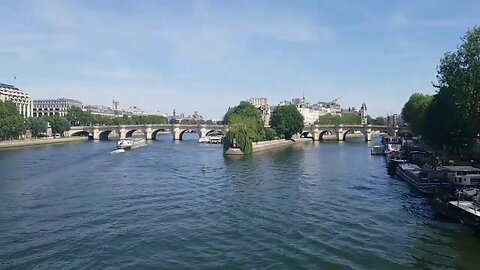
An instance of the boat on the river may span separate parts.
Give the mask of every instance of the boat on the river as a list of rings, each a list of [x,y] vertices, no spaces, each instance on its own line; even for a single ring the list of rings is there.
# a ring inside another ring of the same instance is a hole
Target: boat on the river
[[[384,154],[384,149],[383,147],[379,145],[375,145],[371,150],[371,155],[384,155],[385,153]]]
[[[209,137],[203,137],[199,139],[199,143],[209,143],[210,141]]]
[[[396,165],[404,163],[407,163],[407,160],[403,158],[403,156],[402,152],[398,151],[390,151],[392,152],[388,152],[387,157],[387,163],[390,164]]]
[[[396,171],[397,175],[406,181],[422,193],[431,194],[437,193],[439,190],[446,189],[452,186],[452,184],[442,177],[429,176],[417,165],[409,163],[403,163],[397,165]]]
[[[121,149],[128,150],[133,149],[147,145],[146,144],[146,139],[144,138],[126,138],[124,139],[120,139],[117,143],[117,149]]]
[[[457,199],[436,198],[433,202],[433,207],[437,212],[462,223],[473,227],[480,230],[480,193],[478,189],[466,189],[468,190],[463,190],[456,193]]]
[[[383,137],[382,139],[382,143],[384,147],[384,153],[387,154],[393,151],[401,151],[402,147],[402,142],[400,138],[394,137]]]
[[[209,143],[214,144],[221,144],[223,141],[223,135],[211,135],[213,136],[209,136]]]
[[[452,183],[459,189],[463,190],[463,189],[471,187],[480,187],[480,169],[470,166],[441,166],[436,169],[440,172],[443,173],[444,177],[448,179]]]

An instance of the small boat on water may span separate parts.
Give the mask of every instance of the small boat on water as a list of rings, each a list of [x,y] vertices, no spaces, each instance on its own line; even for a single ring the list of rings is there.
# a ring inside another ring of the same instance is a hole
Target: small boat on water
[[[390,151],[392,152],[388,152],[387,157],[387,163],[392,164],[399,165],[397,164],[407,163],[407,160],[403,158],[402,152],[398,151]]]
[[[400,138],[394,137],[386,137],[382,138],[382,143],[384,147],[384,153],[387,154],[393,151],[401,151],[402,147],[402,142]]]
[[[124,138],[126,139],[122,139],[117,142],[117,149],[121,149],[128,150],[133,149],[147,145],[146,144],[146,139],[144,138]]]
[[[424,173],[422,169],[417,165],[409,163],[403,163],[397,165],[396,171],[397,175],[406,181],[422,193],[431,194],[437,193],[440,189],[446,189],[452,186],[452,183],[448,182],[449,181],[442,177],[430,177]]]
[[[480,194],[478,189],[470,189],[461,191],[456,194],[458,196],[456,200],[452,200],[437,198],[433,201],[433,205],[436,211],[448,217],[475,228],[480,230]]]
[[[208,137],[203,137],[199,139],[199,143],[209,143],[210,141],[209,137],[207,136]]]
[[[375,145],[371,150],[371,155],[384,155],[385,153],[384,154],[384,149],[383,147],[379,145]]]
[[[214,135],[209,137],[209,143],[216,144],[221,144],[223,141],[223,135]]]

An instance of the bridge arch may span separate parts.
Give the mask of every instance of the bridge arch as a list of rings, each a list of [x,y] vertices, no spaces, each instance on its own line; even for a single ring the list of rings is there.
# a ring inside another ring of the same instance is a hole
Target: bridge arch
[[[133,129],[128,131],[127,131],[125,135],[126,138],[131,137],[133,136],[133,132],[134,133],[138,130],[140,129]]]
[[[209,130],[206,134],[206,136],[213,135],[225,135],[223,131],[224,130],[218,129],[212,129],[214,130]]]
[[[179,139],[179,140],[183,140],[183,137],[184,133],[197,133],[199,137],[200,140],[201,133],[200,135],[198,131],[196,130],[198,129],[184,129],[180,132]]]
[[[156,140],[156,138],[159,132],[170,132],[170,129],[162,128],[158,129],[153,130],[152,135],[151,140]]]
[[[109,140],[109,136],[113,130],[106,130],[99,133],[99,140],[107,141]]]
[[[309,131],[304,131],[300,136],[300,138],[309,138],[313,139],[314,138],[313,134]]]
[[[80,131],[75,132],[70,135],[72,137],[83,137],[90,136],[90,132],[82,130]]]
[[[357,129],[350,129],[346,131],[342,134],[342,138],[344,142],[345,141],[347,137],[347,134],[353,134],[357,131],[360,131],[358,132],[362,133],[363,136],[365,136],[364,131]]]
[[[335,134],[333,130],[324,130],[322,131],[321,131],[319,135],[319,139],[320,141],[323,140],[323,136],[326,135],[331,135]]]

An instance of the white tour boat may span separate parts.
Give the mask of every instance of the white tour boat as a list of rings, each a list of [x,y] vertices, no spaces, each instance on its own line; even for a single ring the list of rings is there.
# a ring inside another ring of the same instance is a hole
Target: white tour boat
[[[127,138],[123,139],[120,139],[117,143],[117,149],[121,149],[128,150],[137,148],[146,145],[146,139],[144,138]]]

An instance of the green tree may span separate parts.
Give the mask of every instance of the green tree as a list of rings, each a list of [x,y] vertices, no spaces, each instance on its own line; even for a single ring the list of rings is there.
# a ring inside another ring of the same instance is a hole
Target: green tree
[[[328,114],[324,115],[321,115],[317,121],[316,122],[317,124],[324,125],[337,125],[344,124],[357,125],[361,124],[361,118],[359,115],[355,114],[337,115]]]
[[[427,109],[431,104],[433,100],[433,96],[421,94],[422,93],[413,93],[407,102],[404,106],[402,110],[402,114],[403,118],[406,122],[410,124],[410,127],[415,134],[420,135],[425,135],[425,113]]]
[[[294,105],[288,105],[284,106],[277,106],[273,111],[271,117],[271,127],[275,130],[277,134],[283,134],[286,139],[290,139],[294,134],[302,132],[304,127],[304,119],[303,117]]]
[[[32,137],[38,137],[39,134],[47,132],[48,124],[43,118],[28,118],[26,122],[26,128],[31,131]]]
[[[480,132],[480,27],[475,27],[471,30],[467,31],[466,35],[462,38],[462,44],[458,46],[455,52],[447,52],[441,60],[440,64],[437,69],[437,78],[438,82],[436,86],[439,90],[437,96],[444,95],[443,97],[439,97],[442,104],[448,103],[449,113],[453,114],[452,118],[459,123],[467,123],[467,126],[456,130],[453,126],[450,131],[451,134],[457,134],[459,141],[454,141],[454,144],[464,141],[470,143],[474,136]]]
[[[278,138],[278,134],[276,132],[273,128],[270,128],[266,127],[265,130],[265,139],[268,140],[273,140],[277,138]]]
[[[4,102],[0,101],[0,136],[3,140],[12,139],[18,139],[20,135],[24,134],[26,130],[25,121],[18,111],[15,104],[9,100]]]
[[[47,120],[50,124],[52,131],[53,134],[57,133],[61,135],[62,137],[64,132],[70,130],[70,126],[71,127],[69,122],[65,117],[61,117],[57,115],[53,116],[51,116],[47,118]]]
[[[250,134],[251,130],[245,122],[234,122],[229,126],[229,130],[224,138],[224,149],[225,151],[232,147],[237,147],[241,149],[244,154],[251,154],[253,149],[252,142],[250,138]]]
[[[265,135],[264,124],[262,118],[261,112],[251,104],[242,100],[239,105],[229,109],[225,115],[223,119],[223,123],[230,125],[229,126],[235,123],[245,123],[248,129],[247,133],[249,134],[251,140],[255,142],[265,140]]]
[[[367,122],[372,125],[386,125],[386,121],[384,117],[378,116],[380,117],[373,118],[369,116],[366,117],[368,118]]]

